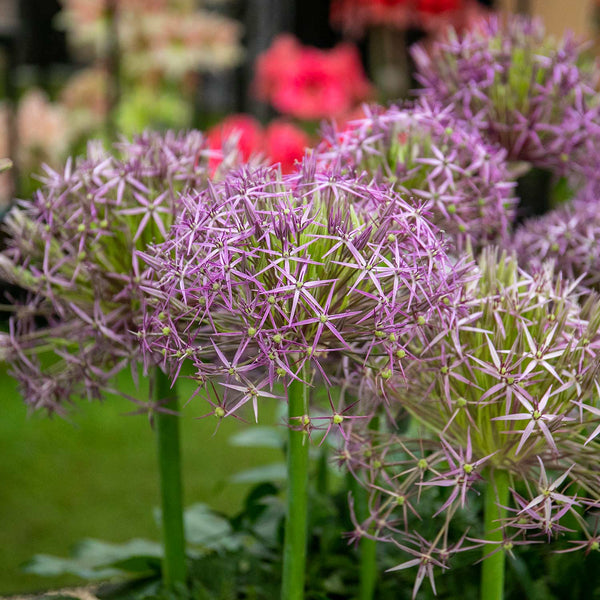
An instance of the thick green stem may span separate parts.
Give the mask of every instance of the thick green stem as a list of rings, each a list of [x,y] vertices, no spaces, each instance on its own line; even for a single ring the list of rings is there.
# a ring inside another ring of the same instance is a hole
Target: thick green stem
[[[185,545],[183,519],[182,486],[179,429],[179,416],[158,411],[155,418],[156,427],[160,481],[162,520],[164,547],[163,580],[165,587],[171,589],[185,584],[186,577]],[[160,369],[155,368],[154,393],[155,401],[160,402],[160,407],[176,412],[179,408],[176,392],[171,388],[169,379]]]
[[[287,387],[289,424],[287,466],[288,474],[287,511],[285,525],[281,600],[302,600],[304,596],[304,587],[306,556],[307,534],[308,474],[309,443],[305,432],[295,427],[301,427],[303,418],[308,412],[308,371],[304,369],[298,374],[302,381],[292,380]]]
[[[360,560],[359,573],[359,591],[358,600],[372,600],[375,596],[375,590],[377,579],[376,541],[362,536],[359,543],[359,556]],[[352,475],[349,475],[350,487],[354,500],[354,508],[357,521],[360,523],[364,522],[369,516],[368,499],[368,493],[366,489],[362,487]]]
[[[509,497],[509,484],[508,473],[503,470],[487,470],[487,483],[484,494],[484,510],[485,540],[502,543],[503,537],[501,523],[506,515],[506,508]],[[484,600],[503,600],[504,596],[505,561],[505,550],[501,549],[484,560],[482,566],[480,598]],[[484,556],[491,551],[490,545],[486,544],[484,548]]]

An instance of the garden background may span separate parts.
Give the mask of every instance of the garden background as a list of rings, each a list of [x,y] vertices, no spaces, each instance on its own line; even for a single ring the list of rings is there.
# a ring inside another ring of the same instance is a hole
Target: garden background
[[[378,94],[387,100],[407,87],[387,71],[376,72],[382,61],[403,67],[397,53],[380,57],[376,37],[353,39],[330,23],[330,4],[322,0],[255,0],[187,2],[186,11],[207,10],[224,18],[213,26],[224,30],[223,40],[211,39],[211,53],[185,53],[177,39],[163,56],[165,68],[159,73],[144,72],[154,38],[134,62],[127,64],[127,42],[109,32],[107,39],[96,39],[94,29],[81,29],[64,17],[64,9],[78,2],[46,0],[0,0],[1,98],[0,154],[12,157],[15,168],[1,177],[0,198],[5,211],[12,198],[31,194],[36,185],[30,174],[39,172],[44,161],[59,165],[67,155],[84,147],[87,137],[114,138],[117,131],[131,135],[147,127],[196,128],[215,130],[228,115],[246,113],[266,125],[277,113],[258,97],[252,84],[257,59],[281,32],[291,32],[304,44],[329,49],[346,38],[357,44],[363,68],[378,87]],[[0,594],[5,595],[78,583],[75,577],[40,578],[22,571],[20,566],[37,553],[65,554],[81,538],[94,537],[119,542],[135,537],[157,539],[159,533],[149,506],[158,505],[155,449],[146,414],[123,416],[136,410],[129,401],[114,397],[102,404],[81,402],[65,419],[28,415],[11,378],[3,368],[0,372],[2,403],[0,423]],[[196,419],[203,411],[192,402],[184,408],[182,421],[186,504],[205,502],[218,511],[230,515],[240,509],[249,484],[232,481],[236,472],[282,460],[278,450],[235,447],[227,440],[242,427],[237,421],[226,422],[214,436],[215,422]],[[565,27],[595,38],[595,2],[571,1],[567,12],[561,0],[550,2],[501,2],[494,8],[542,14],[549,29],[560,34]],[[119,28],[119,2],[107,0],[103,7]],[[430,33],[412,25],[405,39],[412,42]],[[300,124],[308,137],[316,132],[316,119],[306,119]],[[277,423],[275,404],[262,415],[266,423]],[[145,393],[143,388],[137,393],[125,379],[120,386],[133,395]],[[191,395],[192,383],[180,390],[183,400]],[[190,60],[185,69],[175,68],[183,60]]]

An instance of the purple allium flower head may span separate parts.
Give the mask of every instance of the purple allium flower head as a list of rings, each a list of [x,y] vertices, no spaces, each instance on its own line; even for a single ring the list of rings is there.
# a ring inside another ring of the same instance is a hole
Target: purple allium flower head
[[[434,555],[447,546],[451,521],[494,470],[507,473],[512,491],[507,518],[497,524],[503,530],[505,547],[499,542],[502,551],[512,548],[514,540],[553,540],[576,522],[590,539],[584,516],[591,507],[600,507],[600,475],[597,468],[600,449],[600,412],[598,408],[600,341],[600,300],[590,297],[582,307],[572,292],[573,284],[554,277],[550,266],[531,275],[519,270],[515,258],[499,257],[496,250],[488,247],[479,258],[479,277],[467,285],[465,294],[469,315],[459,320],[455,329],[439,336],[421,349],[408,347],[421,360],[405,365],[405,379],[390,378],[387,398],[412,415],[414,422],[409,434],[400,434],[393,426],[388,433],[373,432],[355,422],[342,458],[354,473],[364,473],[374,509],[363,530],[384,541],[395,540],[399,547],[414,556],[424,540],[419,535],[421,521],[415,516],[440,518],[440,535],[425,544]],[[425,498],[433,488],[438,488],[437,498]],[[438,560],[445,569],[448,560]],[[418,564],[412,559],[403,566]]]
[[[522,267],[528,270],[539,270],[545,261],[554,259],[556,271],[563,273],[565,277],[578,280],[582,291],[593,289],[600,291],[600,199],[592,190],[582,190],[573,201],[554,210],[541,217],[527,219],[516,231],[512,245]]]
[[[484,138],[505,148],[511,161],[522,161],[563,174],[570,174],[580,168],[579,161],[583,159],[591,127],[597,132],[599,122],[595,88],[598,73],[584,51],[584,45],[568,35],[559,41],[547,36],[541,21],[512,15],[505,20],[494,16],[460,36],[452,31],[446,40],[435,42],[429,50],[420,45],[413,46],[412,53],[417,69],[417,77],[424,87],[419,93],[446,106],[451,105],[455,116],[482,131]]]
[[[130,142],[118,143],[112,155],[91,142],[86,157],[76,162],[69,160],[63,172],[46,169],[42,189],[29,201],[20,202],[5,219],[7,246],[0,256],[0,269],[4,278],[28,291],[25,302],[16,301],[17,310],[10,324],[10,354],[8,361],[21,385],[25,400],[31,407],[56,412],[74,395],[100,396],[110,377],[139,356],[139,343],[133,332],[142,318],[140,289],[145,274],[134,252],[163,239],[178,211],[177,192],[204,187],[208,179],[208,163],[212,155],[199,132],[169,134],[144,133]]]
[[[314,161],[307,159],[295,175],[283,176],[275,169],[245,169],[198,194],[182,197],[184,209],[168,240],[143,256],[157,278],[147,290],[150,299],[142,335],[148,356],[162,355],[176,377],[182,360],[193,358],[199,382],[209,384],[217,377],[223,384],[214,410],[217,417],[234,413],[243,405],[250,402],[256,414],[258,396],[270,396],[275,381],[297,379],[303,366],[328,380],[328,364],[348,356],[364,364],[375,359],[378,365],[376,377],[380,384],[397,371],[404,345],[432,319],[453,319],[461,266],[453,265],[447,255],[443,238],[426,218],[424,208],[406,203],[397,193],[333,172],[326,174],[316,171]],[[345,420],[340,409],[335,425]]]
[[[514,185],[505,165],[505,150],[485,145],[478,133],[459,124],[449,110],[419,102],[413,106],[365,109],[365,117],[361,120],[353,121],[348,129],[340,133],[336,131],[325,132],[325,138],[318,152],[321,163],[329,165],[338,163],[358,173],[365,171],[377,181],[392,186],[408,198],[414,198],[417,203],[428,200],[435,224],[450,234],[460,251],[468,239],[474,247],[505,239],[514,217],[516,201],[512,194]]]

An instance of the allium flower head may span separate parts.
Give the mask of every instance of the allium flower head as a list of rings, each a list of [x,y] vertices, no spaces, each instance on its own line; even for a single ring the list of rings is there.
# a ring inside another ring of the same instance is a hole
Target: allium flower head
[[[529,270],[538,270],[546,260],[554,260],[556,272],[562,272],[567,278],[579,280],[581,289],[591,289],[600,290],[600,202],[597,195],[585,189],[573,201],[550,212],[543,216],[527,219],[516,231],[512,245],[522,267]]]
[[[177,192],[206,186],[209,157],[204,138],[198,131],[185,134],[143,134],[130,143],[119,143],[112,155],[91,143],[86,157],[76,163],[70,160],[62,173],[47,168],[42,187],[31,201],[22,201],[6,218],[7,247],[0,256],[0,268],[4,278],[28,291],[25,304],[18,301],[15,315],[10,321],[11,365],[22,386],[25,401],[34,408],[59,411],[70,396],[86,391],[90,397],[98,397],[110,376],[137,358],[139,344],[133,332],[140,317],[140,286],[144,280],[144,272],[133,252],[164,238],[178,210]],[[40,316],[46,324],[40,325]]]
[[[315,164],[307,160],[297,175],[283,176],[275,169],[244,170],[199,194],[183,197],[184,211],[168,240],[144,257],[157,276],[148,292],[155,302],[150,302],[142,336],[149,355],[162,354],[176,375],[182,360],[190,357],[196,366],[198,382],[205,383],[219,377],[223,385],[214,413],[218,416],[230,414],[249,401],[257,412],[257,399],[278,380],[296,379],[304,366],[328,379],[327,363],[346,355],[365,363],[378,357],[378,382],[387,381],[399,368],[399,356],[404,354],[403,346],[435,317],[453,318],[458,275],[445,252],[444,242],[424,215],[424,209],[405,203],[397,193],[336,174],[315,173]]]
[[[411,107],[392,107],[387,110],[365,109],[365,118],[353,121],[344,132],[326,131],[318,156],[321,163],[328,167],[333,164],[341,164],[344,168],[359,174],[365,171],[379,182],[391,185],[408,198],[412,197],[416,202],[429,201],[433,219],[436,225],[451,235],[460,250],[468,239],[476,246],[503,239],[507,235],[513,218],[516,201],[512,194],[514,186],[506,169],[504,151],[488,147],[477,134],[466,129],[454,119],[448,110],[421,103]]]
[[[417,68],[417,77],[423,86],[421,94],[446,106],[451,105],[457,117],[480,130],[485,138],[506,148],[509,160],[526,162],[564,174],[575,169],[580,146],[585,145],[591,122],[598,122],[595,96],[596,72],[584,53],[584,46],[570,35],[557,42],[546,34],[541,21],[510,16],[505,22],[495,16],[460,36],[451,32],[446,40],[434,43],[430,51],[419,45],[414,46],[412,52]]]
[[[499,524],[505,540],[489,550],[503,551],[530,540],[553,540],[566,530],[565,520],[575,523],[588,535],[584,516],[589,507],[599,507],[600,479],[597,468],[600,427],[600,412],[596,404],[599,387],[600,323],[600,301],[591,297],[582,308],[572,293],[572,283],[555,279],[550,267],[530,275],[518,269],[515,258],[499,257],[494,249],[488,247],[479,260],[479,277],[467,285],[466,296],[469,314],[458,322],[456,329],[431,341],[421,350],[409,348],[421,360],[405,368],[406,379],[391,378],[389,396],[416,419],[412,434],[375,433],[355,427],[343,456],[354,472],[365,470],[374,508],[368,523],[361,526],[364,531],[376,531],[376,538],[396,542],[401,549],[413,556],[424,546],[444,569],[452,553],[447,550],[454,517],[493,472],[507,473],[512,491],[508,516]],[[433,517],[440,517],[438,535],[428,542],[420,536],[424,525],[415,520],[433,507]],[[402,564],[402,568],[418,564],[413,560]],[[453,550],[460,551],[463,539]],[[420,439],[413,437],[420,427]],[[436,488],[433,498],[427,496]]]

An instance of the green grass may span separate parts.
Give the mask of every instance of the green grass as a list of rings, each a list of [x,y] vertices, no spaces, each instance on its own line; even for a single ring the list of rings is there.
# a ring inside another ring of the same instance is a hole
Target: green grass
[[[72,545],[86,536],[117,542],[138,536],[159,540],[160,535],[152,515],[153,508],[158,505],[157,469],[153,433],[145,415],[123,416],[138,408],[126,400],[112,396],[103,403],[78,402],[67,421],[57,418],[50,419],[40,414],[29,415],[11,379],[4,370],[0,370],[0,392],[2,396],[0,424],[0,570],[0,594],[37,591],[81,582],[76,578],[44,578],[23,573],[19,567],[33,555],[42,552],[66,557]],[[182,427],[185,503],[206,502],[219,511],[230,514],[240,508],[246,490],[244,486],[228,483],[229,476],[240,470],[280,459],[279,453],[275,451],[230,447],[226,438],[245,425],[231,419],[226,420],[214,436],[216,422],[213,418],[195,419],[208,410],[208,404],[195,398],[182,411]],[[120,389],[145,398],[146,390],[135,391],[126,375],[119,380]],[[184,381],[179,394],[184,401],[192,394],[193,383]],[[274,411],[271,404],[262,415],[272,416]]]

